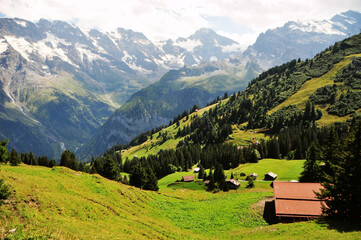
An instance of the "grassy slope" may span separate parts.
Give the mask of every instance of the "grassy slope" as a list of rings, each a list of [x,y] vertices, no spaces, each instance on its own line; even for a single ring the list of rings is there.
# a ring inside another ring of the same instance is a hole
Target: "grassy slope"
[[[66,168],[58,167],[52,169],[41,167],[34,167],[23,165],[19,167],[1,166],[0,178],[5,176],[5,180],[14,190],[14,196],[9,203],[0,207],[0,227],[0,236],[4,236],[10,229],[17,229],[13,237],[17,239],[33,236],[49,238],[74,239],[118,239],[141,238],[185,238],[192,237],[192,234],[186,231],[181,231],[156,213],[153,208],[149,207],[148,203],[159,197],[153,192],[143,191],[108,180],[99,176],[75,172]]]
[[[141,157],[151,155],[156,155],[160,150],[175,149],[178,143],[186,137],[176,138],[170,139],[163,143],[160,143],[160,139],[158,139],[159,133],[155,133],[152,138],[141,144],[122,151],[122,157],[124,161],[127,157],[131,160],[134,156]],[[256,140],[265,139],[269,139],[262,133],[255,133],[251,130],[246,131],[244,130],[240,130],[235,124],[232,128],[234,132],[230,136],[228,142],[239,145],[248,145],[253,142],[253,137],[256,137]],[[188,121],[184,118],[180,120],[180,126],[178,127],[174,124],[162,130],[170,132],[174,136],[175,136],[179,128],[183,128],[191,123],[191,118],[196,115],[200,117],[206,112],[210,109],[216,106],[217,104],[214,104],[201,109],[189,115]],[[218,104],[224,104],[229,100],[227,99]]]
[[[268,159],[264,159],[259,161],[259,163],[250,163],[242,164],[236,168],[225,172],[229,175],[233,172],[237,177],[242,172],[248,175],[252,173],[258,173],[258,176],[257,180],[262,180],[265,174],[269,172],[273,172],[278,175],[277,180],[283,181],[298,180],[299,176],[302,171],[304,162],[306,160],[290,160]],[[240,178],[245,180],[245,177]]]
[[[58,167],[52,169],[36,166],[23,165],[15,167],[1,165],[0,175],[12,188],[14,192],[13,197],[0,207],[0,238],[18,239],[31,238],[76,239],[252,239],[307,239],[311,238],[322,239],[358,239],[361,233],[358,225],[356,229],[348,223],[319,224],[312,222],[285,224],[280,224],[268,226],[262,217],[262,202],[255,204],[264,198],[273,196],[272,189],[256,184],[256,189],[247,189],[242,186],[240,190],[227,193],[212,194],[203,190],[197,191],[182,189],[163,189],[158,193],[141,190],[102,178],[98,175],[92,175],[75,172],[66,168]],[[346,232],[341,232],[331,228],[335,225],[342,226]],[[16,229],[15,233],[9,233],[9,229]]]
[[[353,57],[360,57],[361,54],[353,54],[346,57],[341,61],[333,66],[333,68],[325,74],[320,77],[311,79],[305,82],[299,90],[285,101],[269,111],[268,110],[268,114],[272,114],[283,107],[294,104],[299,107],[304,108],[306,103],[309,99],[310,95],[316,92],[317,89],[323,87],[327,85],[334,84],[334,80],[337,73],[351,63]]]

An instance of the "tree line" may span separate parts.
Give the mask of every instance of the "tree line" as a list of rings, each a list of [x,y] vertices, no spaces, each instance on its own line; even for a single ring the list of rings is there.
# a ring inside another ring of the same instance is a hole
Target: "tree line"
[[[326,202],[322,212],[328,217],[332,217],[344,219],[346,218],[360,220],[361,218],[361,127],[361,121],[357,121],[353,120],[350,125],[341,132],[335,127],[328,128],[325,132],[325,137],[322,142],[313,142],[306,152],[306,160],[304,164],[304,168],[300,178],[300,182],[320,182],[324,188],[316,196]]]

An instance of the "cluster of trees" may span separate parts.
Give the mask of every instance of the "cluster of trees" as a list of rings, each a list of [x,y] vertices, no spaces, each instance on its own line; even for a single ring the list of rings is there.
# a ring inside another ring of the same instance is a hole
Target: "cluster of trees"
[[[222,190],[226,192],[229,191],[229,187],[225,180],[226,180],[226,177],[224,173],[223,165],[221,164],[217,164],[213,174],[212,170],[214,170],[211,167],[210,172],[208,177],[209,181],[207,188],[208,191],[213,191],[218,192],[216,191]]]
[[[349,128],[341,136],[334,127],[327,129],[327,136],[324,140],[324,142],[314,143],[307,149],[306,159],[300,181],[305,182],[321,182],[324,188],[317,194],[318,198],[323,199],[326,204],[323,210],[326,216],[333,217],[347,218],[359,220],[361,219],[361,130],[361,121],[353,121]]]
[[[139,189],[158,191],[158,180],[155,175],[153,171],[150,167],[144,167],[139,163],[137,163],[137,164],[133,166],[130,172],[130,184],[133,186],[141,188]]]

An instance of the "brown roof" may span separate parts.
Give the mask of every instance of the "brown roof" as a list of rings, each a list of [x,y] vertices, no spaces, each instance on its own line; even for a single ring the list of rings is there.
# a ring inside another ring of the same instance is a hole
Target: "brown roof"
[[[276,199],[275,204],[276,212],[276,216],[298,217],[307,217],[320,216],[322,213],[321,206],[322,208],[321,201],[296,200],[280,199]]]
[[[309,183],[287,182],[278,182],[274,181],[274,188],[275,204],[276,216],[297,217],[313,217],[321,215],[322,211],[321,209],[322,205],[322,201],[316,198],[315,192],[319,192],[322,187],[320,183]]]
[[[288,182],[281,182],[275,181],[274,184],[274,194],[275,198],[291,199],[314,200],[318,200],[315,195],[314,191],[319,192],[320,188],[322,188],[322,187],[320,183],[310,183]]]
[[[192,175],[188,176],[183,176],[182,179],[185,183],[186,182],[194,181],[194,176]]]

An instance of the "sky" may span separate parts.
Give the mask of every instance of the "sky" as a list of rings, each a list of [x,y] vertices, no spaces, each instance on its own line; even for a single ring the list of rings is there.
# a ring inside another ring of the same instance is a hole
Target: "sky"
[[[361,0],[356,0],[0,0],[0,17],[21,18],[35,22],[42,18],[50,20],[61,20],[73,23],[85,31],[94,28],[104,31],[113,31],[119,27],[130,29],[144,33],[152,41],[157,41],[189,36],[201,28],[211,28],[219,34],[230,38],[245,46],[253,44],[259,34],[271,28],[280,27],[288,21],[311,19],[320,20],[329,19],[336,14],[350,10],[361,11]]]

